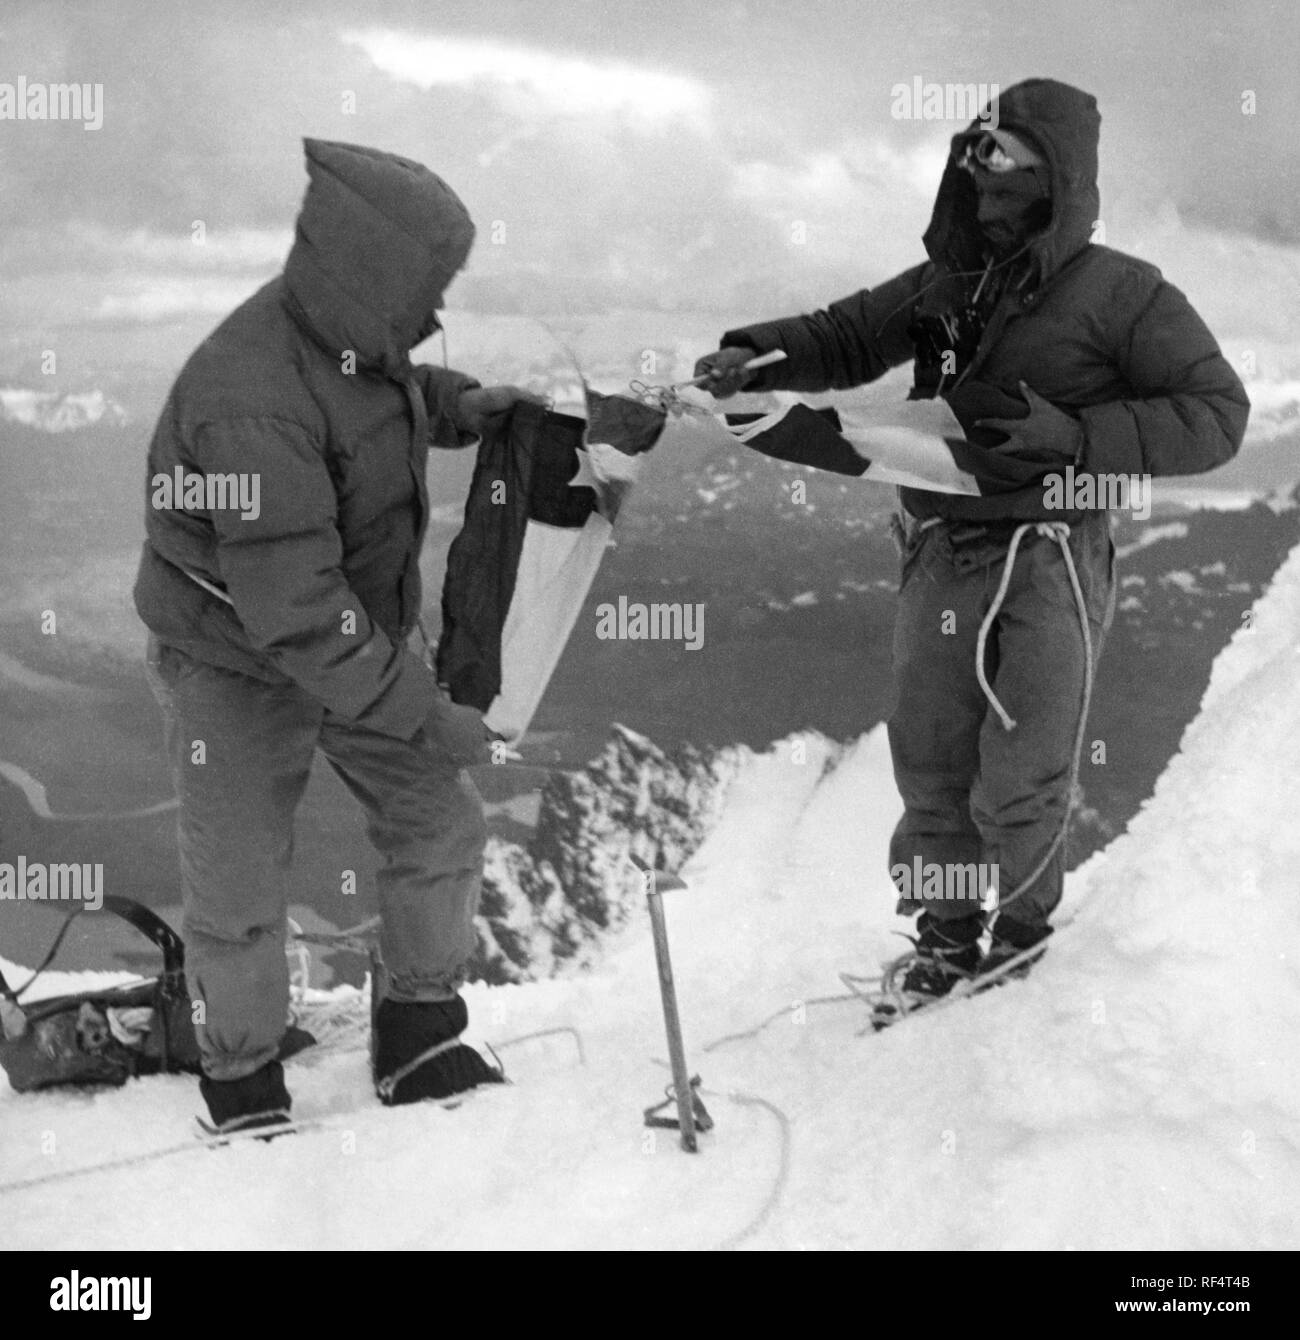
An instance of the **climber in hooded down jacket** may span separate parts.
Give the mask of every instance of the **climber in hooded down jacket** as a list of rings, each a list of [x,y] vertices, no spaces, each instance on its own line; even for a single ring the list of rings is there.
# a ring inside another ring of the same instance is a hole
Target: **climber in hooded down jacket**
[[[445,697],[422,649],[419,557],[429,513],[425,476],[429,448],[471,445],[489,418],[529,395],[512,387],[485,388],[461,373],[410,363],[409,350],[436,330],[444,292],[468,257],[475,231],[463,203],[439,177],[415,162],[373,149],[308,139],[305,144],[309,184],[284,272],[236,309],[189,358],[169,395],[149,449],[145,546],[134,591],[137,610],[150,629],[149,676],[165,712],[170,760],[181,804],[179,827],[189,979],[202,1013],[203,1092],[217,1126],[279,1123],[290,1105],[278,1057],[287,1016],[286,891],[295,816],[318,748],[367,812],[369,838],[384,858],[378,879],[386,985],[376,1022],[377,1080],[435,1049],[435,1057],[383,1091],[388,1102],[445,1095],[494,1076],[471,1049],[453,1043],[467,1022],[458,991],[472,950],[485,830],[480,800],[463,768],[483,755],[486,735],[480,714]]]
[[[1107,505],[1150,476],[1202,473],[1228,461],[1242,442],[1249,409],[1243,387],[1189,301],[1153,266],[1096,242],[1099,114],[1092,96],[1059,82],[1035,78],[1012,87],[953,141],[924,241],[928,259],[898,276],[812,314],[729,331],[695,369],[718,397],[744,390],[822,391],[870,382],[905,361],[914,364],[912,398],[943,397],[972,441],[1042,466],[1036,483],[974,497],[903,488],[896,528],[903,557],[894,649],[896,687],[889,731],[895,775],[905,806],[888,855],[902,913],[921,912],[917,953],[907,958],[901,1005],[946,993],[961,977],[1028,959],[1046,940],[1062,890],[1065,827],[1091,647],[1093,664],[1114,611],[1114,555]],[[988,951],[981,956],[981,897],[993,889],[1001,900]],[[786,359],[755,373],[743,368],[756,352],[785,351]]]

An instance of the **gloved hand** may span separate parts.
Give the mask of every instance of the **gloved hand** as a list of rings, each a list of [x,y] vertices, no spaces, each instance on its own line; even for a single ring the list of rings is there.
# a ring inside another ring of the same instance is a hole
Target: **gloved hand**
[[[518,402],[546,405],[546,398],[513,385],[470,388],[462,392],[457,403],[455,418],[457,427],[467,433],[482,434],[489,418],[507,411]]]
[[[1003,419],[1018,420],[1028,416],[1028,409],[1023,400],[990,383],[977,379],[967,379],[945,394],[944,398],[960,424],[968,441],[974,445],[985,448],[998,448],[1006,439],[1006,432],[984,428],[979,425],[986,419],[998,421]]]
[[[695,378],[709,377],[701,386],[716,399],[725,399],[744,389],[744,385],[754,374],[743,371],[744,365],[756,357],[756,351],[749,347],[728,346],[706,355],[697,361],[694,371]]]
[[[486,726],[483,715],[478,709],[454,703],[448,698],[440,698],[416,733],[413,742],[434,752],[443,763],[463,767],[489,761],[488,745],[496,737]]]
[[[1060,467],[1077,462],[1084,442],[1084,429],[1078,420],[1058,409],[1021,381],[1019,386],[1028,408],[1028,416],[1023,418],[980,418],[976,427],[1007,434],[1007,439],[995,447],[999,454],[1011,456],[1026,462],[1051,467]]]

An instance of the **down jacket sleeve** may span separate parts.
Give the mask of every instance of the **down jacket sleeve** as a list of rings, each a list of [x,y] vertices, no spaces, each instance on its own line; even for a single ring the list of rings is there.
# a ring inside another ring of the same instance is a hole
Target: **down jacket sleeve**
[[[907,333],[915,302],[934,267],[925,262],[870,290],[863,290],[812,314],[764,323],[726,332],[720,344],[752,348],[762,354],[778,348],[787,353],[787,360],[759,371],[746,385],[746,390],[780,389],[812,393],[833,389],[846,389],[877,379],[892,367],[910,360],[915,352]]]
[[[463,373],[427,364],[417,364],[412,370],[427,408],[429,423],[428,441],[431,447],[454,449],[477,444],[478,435],[465,432],[457,426],[457,405],[461,394],[466,390],[479,388],[480,382]]]
[[[1153,289],[1140,295],[1145,300],[1132,319],[1112,323],[1120,334],[1110,353],[1118,370],[1134,395],[1083,409],[1079,414],[1086,433],[1079,464],[1087,472],[1123,475],[1185,475],[1205,472],[1225,463],[1236,453],[1244,436],[1250,405],[1241,382],[1222,354],[1215,339],[1181,291],[1156,275]]]
[[[206,474],[247,474],[259,480],[257,507],[246,515],[234,506],[210,512],[217,535],[217,566],[234,610],[253,645],[271,657],[279,669],[338,716],[383,734],[410,740],[440,699],[434,675],[420,661],[374,625],[343,575],[336,495],[329,471],[308,431],[292,422],[259,417],[224,420],[204,426],[197,435],[198,463]]]

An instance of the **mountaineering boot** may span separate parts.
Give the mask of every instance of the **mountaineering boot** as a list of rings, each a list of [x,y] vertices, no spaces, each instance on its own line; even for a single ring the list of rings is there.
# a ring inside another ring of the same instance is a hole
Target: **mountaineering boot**
[[[457,996],[442,1001],[410,1002],[382,999],[374,1016],[373,1075],[377,1093],[384,1105],[400,1105],[428,1098],[446,1099],[481,1085],[505,1082],[502,1073],[489,1065],[476,1050],[458,1041],[469,1022],[464,1000]]]
[[[872,1025],[878,1032],[909,1014],[947,995],[957,983],[973,977],[979,960],[979,940],[983,931],[983,917],[978,914],[960,918],[940,919],[924,911],[918,919],[918,936],[915,949],[886,967],[879,991],[871,998]]]
[[[1009,921],[1006,917],[1000,917],[994,927],[990,947],[978,965],[976,976],[981,977],[994,972],[1022,954],[1025,958],[1000,976],[999,981],[1024,978],[1046,951],[1048,938],[1052,933],[1052,927],[1045,924],[1031,925]]]
[[[924,911],[918,919],[918,936],[915,958],[906,971],[901,984],[903,991],[915,997],[937,998],[946,995],[958,981],[973,975],[979,961],[978,941],[983,931],[983,918],[978,915],[948,919],[940,919]]]
[[[212,1118],[211,1135],[225,1135],[266,1128],[268,1134],[258,1138],[272,1139],[277,1132],[273,1128],[291,1126],[291,1100],[284,1083],[283,1069],[279,1061],[275,1059],[249,1075],[231,1081],[217,1081],[205,1076],[201,1079],[200,1088]]]

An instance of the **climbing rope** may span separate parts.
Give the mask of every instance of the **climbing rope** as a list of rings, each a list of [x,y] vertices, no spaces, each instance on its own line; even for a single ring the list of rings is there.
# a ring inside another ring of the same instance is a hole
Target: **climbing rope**
[[[182,1154],[210,1148],[212,1143],[191,1137],[185,1141],[114,1159],[0,1183],[0,1194],[15,1192],[104,1172],[118,1171]],[[292,1118],[288,1129],[294,1133],[353,1129],[357,1120],[369,1109],[358,1109],[353,1111],[306,1118]],[[578,1028],[566,1025],[539,1030],[496,1043],[496,1050],[503,1050],[538,1038],[563,1034],[573,1037],[581,1065],[586,1063],[586,1049]],[[222,1137],[221,1144],[242,1140],[266,1138],[266,1131],[262,1129],[231,1133]],[[458,1095],[452,1100],[422,1100],[440,1106],[448,1106],[467,1095]]]
[[[1093,688],[1093,647],[1086,603],[1069,543],[1070,527],[1062,521],[1019,524],[1012,533],[998,586],[978,631],[975,657],[977,680],[990,705],[1007,731],[1016,729],[1016,723],[996,695],[987,678],[985,664],[988,639],[1005,600],[1022,540],[1031,531],[1056,543],[1061,551],[1075,602],[1084,653],[1083,687],[1069,770],[1065,810],[1055,834],[1035,866],[1009,893],[998,898],[997,905],[984,913],[985,923],[1025,895],[1042,875],[1066,839],[1075,807],[1077,786]],[[898,982],[906,969],[918,959],[919,951],[914,947],[886,965],[878,979],[840,975],[845,986],[869,1003],[891,1003],[900,1016],[910,1012]],[[961,987],[976,975],[956,972]],[[874,991],[863,989],[875,983]]]
[[[986,678],[984,664],[988,635],[1006,597],[1020,543],[1025,534],[1032,529],[1042,536],[1055,540],[1062,554],[1075,600],[1084,652],[1083,686],[1069,772],[1065,811],[1056,833],[1040,860],[1009,894],[999,897],[997,911],[1001,912],[1027,892],[1043,873],[1066,838],[1075,803],[1075,796],[1093,688],[1093,649],[1086,604],[1069,544],[1070,527],[1062,522],[1025,523],[1017,527],[1012,535],[998,588],[981,625],[977,641],[976,672],[981,687],[1008,732],[1016,725],[994,693]]]
[[[566,1035],[573,1039],[580,1066],[585,1066],[587,1062],[586,1049],[580,1032],[575,1026],[563,1025],[535,1031],[496,1043],[496,1050],[504,1050],[523,1043],[546,1037]]]
[[[770,1189],[757,1213],[738,1231],[711,1249],[715,1251],[733,1251],[758,1234],[778,1207],[788,1184],[793,1150],[793,1133],[791,1120],[781,1108],[763,1097],[734,1090],[728,1091],[700,1090],[708,1096],[727,1100],[738,1105],[759,1108],[769,1113],[777,1122],[780,1141],[778,1167]]]
[[[703,1046],[700,1050],[706,1054],[722,1047],[741,1041],[752,1040],[779,1020],[790,1015],[793,1006],[784,1006],[765,1017],[752,1027],[724,1035]],[[812,998],[795,1003],[800,1008],[815,1008],[860,999],[860,994],[851,989],[846,992]],[[842,980],[848,975],[842,974]]]
[[[45,786],[24,769],[9,761],[0,760],[0,777],[14,785],[24,796],[34,816],[40,819],[61,823],[89,823],[131,821],[149,818],[178,809],[179,800],[175,797],[143,806],[121,811],[69,812],[55,812],[51,808]]]
[[[998,588],[979,629],[976,653],[976,671],[979,685],[1008,732],[1016,726],[987,681],[985,667],[987,639],[1006,597],[1019,547],[1024,536],[1031,528],[1041,536],[1055,540],[1061,550],[1076,600],[1085,651],[1085,682],[1082,714],[1085,720],[1090,703],[1092,663],[1091,637],[1085,604],[1068,540],[1070,526],[1061,522],[1027,523],[1017,526],[1011,538]]]
[[[742,1228],[708,1250],[719,1251],[734,1250],[757,1234],[770,1218],[781,1201],[788,1183],[793,1149],[793,1121],[779,1106],[762,1096],[735,1090],[717,1090],[701,1087],[695,1079],[691,1087],[698,1094],[744,1106],[758,1108],[769,1113],[777,1123],[780,1141],[778,1166],[770,1188],[759,1209]],[[671,1071],[669,1063],[661,1057],[651,1057],[651,1062]],[[701,1049],[706,1052],[730,1039],[722,1038]],[[711,1124],[699,1129],[708,1130]],[[673,1090],[669,1084],[670,1099]]]

